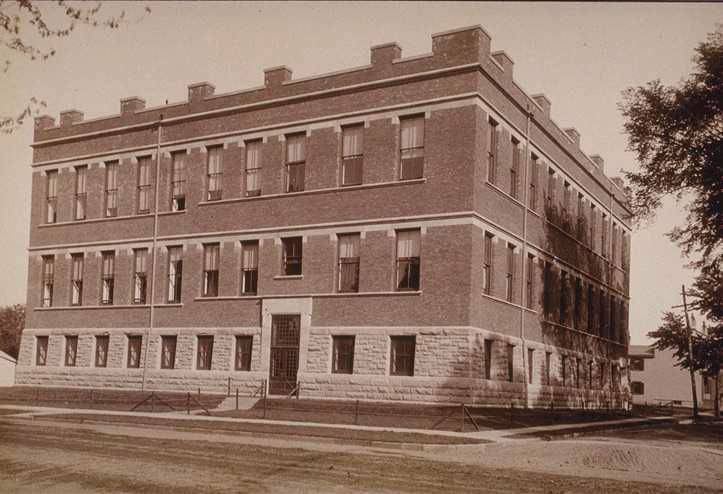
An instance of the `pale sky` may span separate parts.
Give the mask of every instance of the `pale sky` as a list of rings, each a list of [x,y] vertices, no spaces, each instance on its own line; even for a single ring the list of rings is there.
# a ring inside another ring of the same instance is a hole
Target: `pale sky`
[[[15,114],[32,95],[48,102],[47,113],[57,119],[60,111],[75,108],[85,113],[86,119],[119,113],[119,99],[135,95],[146,99],[148,107],[186,99],[188,83],[212,81],[218,93],[263,85],[263,68],[290,65],[296,78],[368,64],[371,45],[397,40],[406,56],[431,52],[431,34],[478,23],[492,36],[492,50],[504,50],[515,61],[514,78],[530,94],[545,93],[552,102],[552,118],[562,127],[575,127],[582,134],[581,145],[585,153],[602,155],[609,176],[638,167],[632,154],[627,151],[617,104],[622,89],[658,78],[667,84],[674,84],[691,73],[693,50],[723,19],[723,4],[487,3],[235,3],[149,2],[153,12],[140,22],[116,30],[80,28],[70,37],[54,44],[57,55],[44,63],[16,59],[8,74],[0,75],[0,114]],[[632,343],[645,343],[645,334],[658,325],[661,312],[680,302],[680,285],[693,280],[678,249],[663,234],[684,220],[684,213],[671,201],[659,214],[656,222],[632,234],[630,327]],[[31,120],[13,135],[0,135],[0,211],[1,305],[25,302],[29,230],[32,124]],[[113,10],[125,7],[137,16],[142,12],[141,4],[115,5]]]

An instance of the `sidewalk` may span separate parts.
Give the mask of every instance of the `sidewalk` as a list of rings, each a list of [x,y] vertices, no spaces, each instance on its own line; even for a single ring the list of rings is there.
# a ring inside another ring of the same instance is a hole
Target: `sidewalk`
[[[22,410],[22,413],[0,416],[0,418],[28,418],[57,415],[71,416],[76,415],[82,416],[152,418],[179,421],[200,421],[220,423],[252,424],[281,426],[289,428],[349,431],[384,432],[399,434],[416,434],[430,436],[462,437],[491,442],[507,442],[525,438],[530,439],[547,434],[555,436],[612,429],[669,423],[676,420],[672,417],[661,417],[639,418],[568,424],[561,424],[520,428],[457,432],[452,431],[354,425],[244,418],[234,418],[172,412],[159,413],[97,410],[93,409],[75,409],[12,405],[0,405],[0,410]],[[469,423],[468,428],[474,427]]]

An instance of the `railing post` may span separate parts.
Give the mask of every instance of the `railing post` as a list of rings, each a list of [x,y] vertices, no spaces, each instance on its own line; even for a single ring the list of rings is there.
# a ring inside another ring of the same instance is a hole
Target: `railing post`
[[[239,407],[239,390],[237,386],[236,389],[235,409],[238,411]]]
[[[464,404],[461,404],[461,425],[460,432],[462,432],[464,431],[465,421],[465,408]]]
[[[357,425],[358,425],[359,407],[359,400],[357,399],[355,403],[355,409],[354,424]]]
[[[262,418],[264,419],[266,418],[267,406],[267,397],[266,388],[264,388],[263,401],[263,413]]]
[[[230,397],[231,387],[231,378],[229,375],[228,379],[227,392],[227,397]]]
[[[187,392],[186,406],[187,410],[187,415],[190,415],[190,392]]]

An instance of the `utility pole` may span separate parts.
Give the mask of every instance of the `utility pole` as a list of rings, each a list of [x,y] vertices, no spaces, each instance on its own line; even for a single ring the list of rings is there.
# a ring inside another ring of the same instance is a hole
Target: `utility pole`
[[[682,284],[682,291],[683,305],[686,323],[688,344],[689,362],[689,368],[691,380],[693,407],[693,418],[698,419],[698,412],[697,395],[695,377],[695,372],[693,364],[693,355],[692,332],[687,306],[685,286]]]

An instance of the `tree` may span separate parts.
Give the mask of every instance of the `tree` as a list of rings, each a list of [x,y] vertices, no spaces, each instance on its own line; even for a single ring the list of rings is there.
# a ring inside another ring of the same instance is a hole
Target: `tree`
[[[704,330],[702,335],[694,349],[698,361],[705,376],[714,378],[715,383],[714,400],[713,398],[715,416],[720,418],[720,385],[721,359],[723,359],[723,325],[719,324],[717,326]]]
[[[695,48],[695,71],[677,87],[664,85],[658,80],[650,82],[645,86],[625,90],[619,107],[625,120],[624,129],[628,136],[628,148],[635,153],[640,166],[640,171],[624,173],[632,188],[631,206],[637,219],[651,219],[665,196],[673,196],[680,202],[685,202],[687,213],[686,224],[675,228],[667,235],[682,248],[686,256],[695,258],[691,265],[701,273],[695,285],[700,299],[691,306],[710,316],[721,317],[723,300],[721,286],[720,266],[723,259],[721,235],[723,231],[723,114],[723,25],[719,25],[717,30]]]
[[[0,0],[0,74],[7,74],[13,62],[13,58],[24,58],[33,61],[44,61],[55,55],[56,49],[49,45],[50,40],[58,40],[70,36],[79,25],[116,29],[128,22],[126,11],[122,9],[117,15],[101,16],[102,3],[92,4],[81,3],[73,4],[64,0],[55,0],[51,2],[40,2],[29,0]],[[33,96],[21,111],[13,115],[0,115],[0,132],[8,134],[13,132],[29,117],[38,115],[47,104],[41,100]],[[146,6],[144,12],[150,14],[150,8]]]
[[[0,308],[0,349],[15,358],[18,357],[21,335],[25,322],[25,306],[21,304],[17,304],[12,306],[7,306]]]

